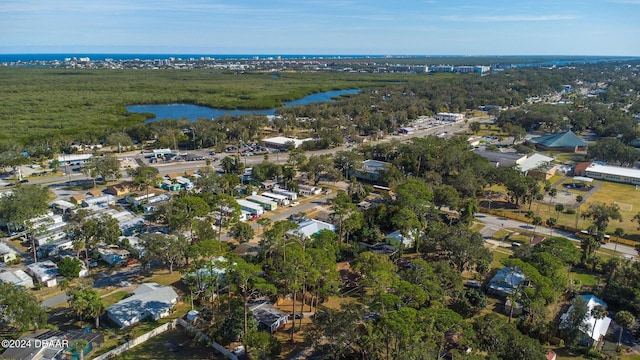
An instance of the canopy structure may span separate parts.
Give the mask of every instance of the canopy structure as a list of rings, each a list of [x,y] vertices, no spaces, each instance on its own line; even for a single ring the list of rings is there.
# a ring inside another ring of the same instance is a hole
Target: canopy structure
[[[584,182],[590,183],[593,182],[593,179],[588,177],[579,176],[575,176],[574,178],[573,176],[573,180]]]

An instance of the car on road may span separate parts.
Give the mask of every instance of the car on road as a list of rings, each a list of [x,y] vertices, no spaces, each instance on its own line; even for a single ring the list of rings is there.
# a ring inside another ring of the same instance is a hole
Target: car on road
[[[300,205],[300,202],[296,202],[298,201],[294,202],[292,202],[288,205],[291,207],[294,207]]]
[[[20,180],[21,185],[22,184],[27,183],[29,183],[29,180],[27,179],[24,179]]]
[[[122,263],[122,266],[129,266],[134,264],[138,262],[138,260],[134,258],[131,258]]]

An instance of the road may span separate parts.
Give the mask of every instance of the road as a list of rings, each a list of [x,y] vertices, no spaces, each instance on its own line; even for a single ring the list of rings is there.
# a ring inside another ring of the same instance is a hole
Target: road
[[[42,301],[41,306],[41,307],[46,308],[52,308],[57,306],[67,301],[67,296],[66,292],[62,293],[46,299]]]
[[[366,143],[368,145],[387,142],[395,140],[402,141],[407,141],[415,137],[422,137],[444,133],[451,134],[466,131],[469,125],[463,121],[458,123],[437,125],[429,127],[423,126],[418,126],[416,131],[412,134],[408,135],[390,135],[382,139],[373,141]],[[53,186],[58,185],[69,185],[72,183],[83,181],[92,181],[80,171],[73,171],[67,166],[60,169],[65,173],[57,176],[35,177],[29,177],[29,182],[33,184],[37,184]],[[182,161],[180,162],[172,162],[149,164],[159,169],[160,175],[166,175],[170,173],[179,173],[189,170],[196,170],[202,167],[206,166],[206,161]],[[345,146],[339,146],[334,148],[307,152],[307,156],[328,154],[332,154],[338,151],[350,149]],[[248,168],[264,161],[264,155],[249,156],[241,158]],[[288,159],[288,155],[285,151],[279,153],[269,154],[269,161],[276,163],[285,163]],[[147,163],[139,151],[117,154],[117,158],[130,158],[139,159]],[[220,153],[216,155],[218,161],[211,162],[214,167],[219,167],[219,161],[226,156],[235,156],[237,153]],[[209,149],[198,149],[187,152],[208,157]],[[483,116],[475,118],[469,119],[469,122],[488,120],[492,118],[488,116]],[[130,178],[125,170],[122,170],[122,179],[126,180]]]
[[[505,218],[482,213],[475,214],[476,219],[477,219],[485,224],[485,228],[481,232],[485,238],[489,238],[497,231],[503,228],[529,230],[533,230],[533,226],[527,223]],[[633,247],[625,245],[613,243],[605,243],[600,247],[621,253],[625,257],[630,256],[634,258],[638,256],[638,252]],[[536,233],[546,236],[557,236],[564,237],[576,242],[581,242],[581,240],[573,234],[541,226],[535,227]]]

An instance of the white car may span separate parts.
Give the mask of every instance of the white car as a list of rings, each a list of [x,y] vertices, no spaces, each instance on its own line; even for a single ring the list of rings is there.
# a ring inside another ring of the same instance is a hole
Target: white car
[[[288,206],[293,207],[298,206],[300,203],[296,201],[297,202],[293,202],[289,204],[291,205]]]

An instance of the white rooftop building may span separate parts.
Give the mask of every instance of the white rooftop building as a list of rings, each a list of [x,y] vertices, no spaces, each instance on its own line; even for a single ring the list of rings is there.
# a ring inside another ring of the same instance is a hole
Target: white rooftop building
[[[323,230],[329,230],[335,232],[337,227],[332,224],[320,221],[313,219],[309,219],[298,224],[298,228],[287,232],[290,235],[300,235],[307,238],[311,237],[312,235],[320,232]]]
[[[57,285],[57,281],[58,269],[56,264],[49,260],[31,264],[27,266],[27,271],[33,276],[36,281],[41,283],[48,287],[51,287]]]
[[[18,269],[20,270],[7,271],[0,273],[0,282],[9,283],[26,287],[27,288],[34,288],[33,279],[29,275],[22,270]]]
[[[266,138],[261,141],[266,145],[264,146],[275,148],[282,148],[286,147],[288,143],[293,143],[295,148],[299,147],[304,142],[314,140],[310,138],[304,139],[299,139],[284,137],[279,136],[279,137]]]
[[[529,171],[541,167],[547,166],[555,159],[538,153],[535,153],[528,157],[523,161],[519,162],[517,166],[523,173],[527,173]]]
[[[640,185],[640,169],[622,167],[618,166],[613,166],[598,162],[594,162],[588,166],[584,172],[586,176],[591,178],[610,181],[635,185]]]
[[[14,250],[10,248],[6,243],[0,242],[0,262],[6,263],[12,261],[16,259],[16,254]]]
[[[588,310],[584,322],[588,330],[584,334],[588,336],[592,341],[598,342],[604,338],[610,325],[612,319],[608,317],[605,317],[601,319],[595,319],[591,314],[591,312],[595,306],[599,305],[606,308],[607,304],[593,294],[581,295],[587,303]],[[573,304],[567,311],[567,312],[561,315],[561,322],[560,327],[562,327],[570,313],[573,311]]]

